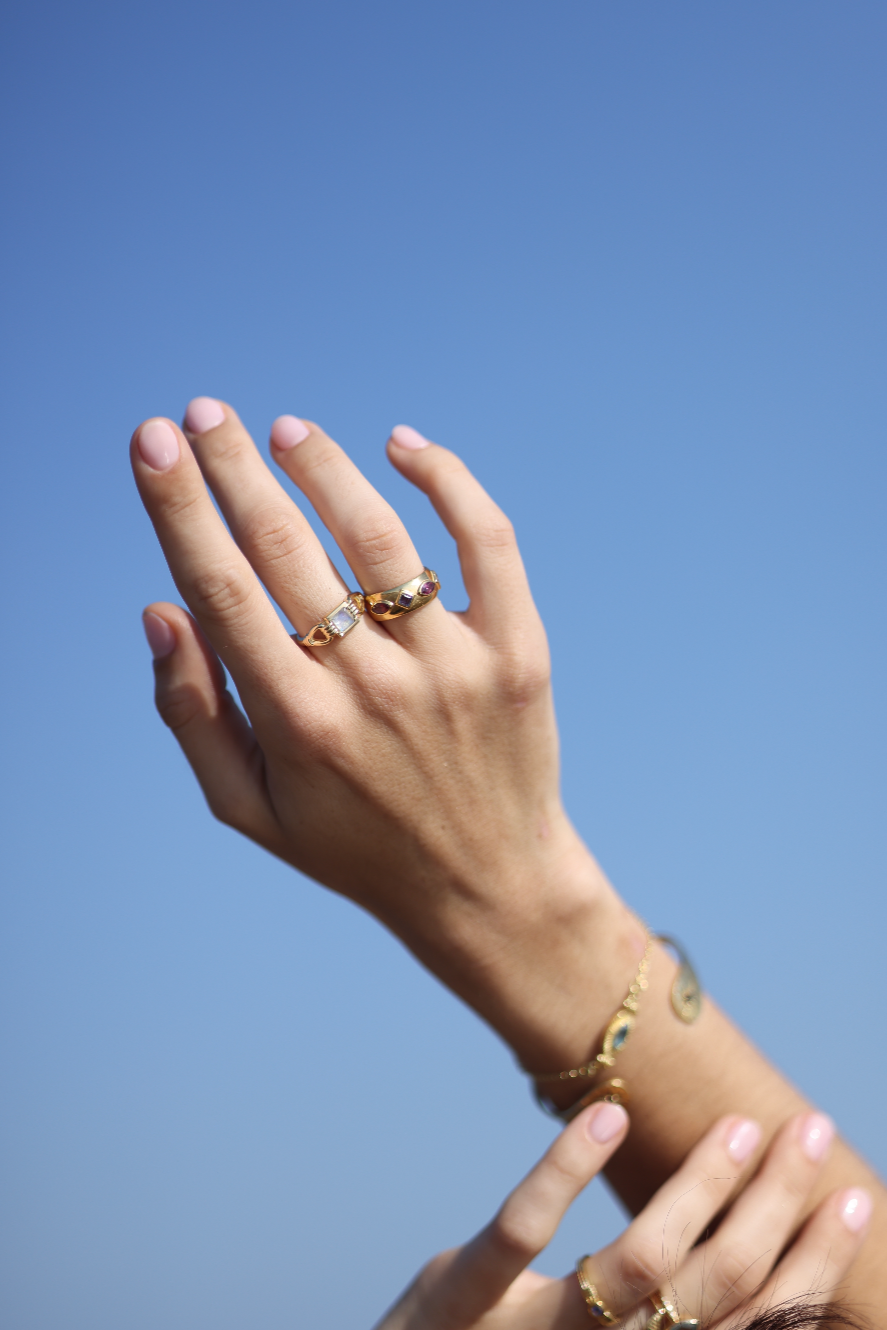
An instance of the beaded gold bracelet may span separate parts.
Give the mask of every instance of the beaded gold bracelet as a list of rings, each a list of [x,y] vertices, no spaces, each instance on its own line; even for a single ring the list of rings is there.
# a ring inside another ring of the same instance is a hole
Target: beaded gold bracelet
[[[670,948],[677,954],[679,965],[671,990],[671,1004],[676,1015],[686,1024],[694,1023],[700,1013],[702,1002],[698,979],[686,953],[672,936],[652,934],[645,929],[646,945],[636,975],[620,1007],[609,1020],[603,1035],[601,1051],[592,1059],[578,1067],[555,1073],[530,1073],[536,1100],[546,1112],[567,1122],[591,1104],[602,1100],[627,1105],[629,1098],[628,1087],[621,1078],[612,1078],[594,1086],[568,1108],[558,1107],[540,1087],[546,1083],[561,1083],[597,1077],[602,1070],[613,1066],[617,1055],[625,1046],[636,1024],[640,995],[649,987],[647,978],[654,942]]]

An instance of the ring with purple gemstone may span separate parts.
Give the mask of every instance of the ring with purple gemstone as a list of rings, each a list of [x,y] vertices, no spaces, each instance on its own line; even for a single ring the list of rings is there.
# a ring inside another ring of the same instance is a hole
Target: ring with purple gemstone
[[[305,634],[301,635],[296,632],[295,637],[298,643],[313,647],[326,646],[336,638],[341,638],[354,628],[366,610],[365,597],[359,592],[354,592]]]
[[[431,602],[440,591],[440,582],[436,573],[426,567],[419,575],[401,585],[386,591],[365,593],[366,607],[372,618],[382,622],[391,620],[418,609]]]

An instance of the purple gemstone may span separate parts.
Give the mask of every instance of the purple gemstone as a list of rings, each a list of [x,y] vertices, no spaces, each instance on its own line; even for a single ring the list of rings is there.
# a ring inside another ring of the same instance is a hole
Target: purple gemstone
[[[381,615],[391,610],[393,607],[390,602],[382,601],[373,603],[370,608],[374,614]]]
[[[409,607],[413,603],[414,597],[411,593],[403,592],[398,599],[397,604],[405,608]]]
[[[434,592],[435,584],[430,581],[425,581],[419,588],[419,595],[424,596],[429,596]]]

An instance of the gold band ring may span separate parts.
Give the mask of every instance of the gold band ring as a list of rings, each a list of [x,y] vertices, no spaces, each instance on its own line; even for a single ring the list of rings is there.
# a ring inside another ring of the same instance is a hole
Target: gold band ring
[[[354,628],[366,610],[365,599],[361,592],[349,593],[347,598],[304,635],[294,634],[298,643],[313,647],[325,646],[336,638],[341,638]]]
[[[374,619],[382,622],[394,619],[420,608],[429,603],[436,597],[440,589],[440,582],[436,573],[426,567],[419,575],[401,585],[386,591],[365,593],[366,607]]]
[[[670,1325],[673,1330],[696,1330],[700,1323],[697,1318],[681,1318],[677,1312],[672,1302],[665,1297],[660,1290],[649,1295],[655,1309],[653,1314],[647,1321],[645,1330],[660,1330],[665,1325]]]
[[[589,1316],[600,1324],[605,1325],[614,1325],[617,1319],[608,1309],[600,1296],[596,1287],[588,1278],[585,1272],[585,1262],[591,1259],[590,1255],[585,1255],[576,1262],[576,1274]]]

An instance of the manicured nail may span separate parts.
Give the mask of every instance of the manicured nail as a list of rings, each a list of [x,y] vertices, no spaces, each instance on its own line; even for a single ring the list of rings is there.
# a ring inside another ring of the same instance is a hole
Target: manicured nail
[[[627,1112],[621,1105],[604,1102],[597,1106],[595,1111],[590,1117],[586,1124],[586,1132],[590,1140],[603,1144],[607,1143],[623,1130],[628,1120]]]
[[[397,445],[405,449],[416,451],[429,446],[429,441],[416,430],[408,425],[401,424],[394,427],[390,437]]]
[[[293,415],[283,415],[275,420],[271,429],[271,441],[277,450],[284,451],[294,447],[309,437],[310,431],[303,421]]]
[[[155,660],[163,658],[171,654],[176,644],[175,634],[169,624],[159,616],[150,612],[144,612],[143,617],[143,626],[150,649]]]
[[[873,1205],[871,1198],[867,1192],[858,1188],[854,1188],[845,1193],[841,1210],[841,1218],[847,1229],[854,1233],[859,1233],[868,1223],[872,1213]]]
[[[159,419],[148,422],[141,427],[138,437],[138,449],[144,462],[157,471],[163,471],[170,468],[179,458],[179,444],[175,433],[167,422]]]
[[[751,1155],[761,1140],[761,1129],[758,1123],[751,1120],[744,1120],[733,1125],[728,1134],[727,1151],[733,1161],[737,1163],[744,1163]]]
[[[808,1116],[801,1127],[801,1148],[807,1159],[814,1163],[822,1160],[828,1150],[834,1135],[834,1126],[831,1120],[825,1115],[816,1113]]]
[[[225,419],[224,409],[218,401],[209,397],[197,397],[188,404],[185,415],[185,428],[190,432],[196,434],[202,434],[220,425]]]

